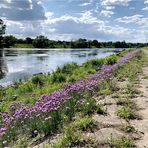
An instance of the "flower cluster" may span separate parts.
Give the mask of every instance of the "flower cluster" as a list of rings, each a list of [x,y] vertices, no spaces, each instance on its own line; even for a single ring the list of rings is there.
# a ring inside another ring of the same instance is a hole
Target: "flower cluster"
[[[13,124],[17,121],[17,120],[35,116],[37,117],[38,114],[42,113],[46,113],[53,112],[59,109],[65,101],[67,101],[73,99],[72,95],[71,94],[75,92],[82,93],[86,92],[87,91],[93,92],[98,86],[108,78],[111,76],[113,70],[114,70],[120,66],[121,65],[127,62],[132,58],[140,54],[140,50],[136,50],[131,52],[130,52],[126,55],[122,57],[119,58],[116,64],[110,65],[103,65],[100,71],[97,72],[97,73],[86,78],[84,78],[74,83],[65,84],[65,86],[61,89],[50,94],[45,94],[41,96],[35,104],[34,106],[26,106],[24,105],[20,106],[20,104],[13,103],[10,107],[11,108],[9,109],[14,111],[10,113],[8,112],[1,113],[2,119],[2,126],[0,129],[0,136],[4,134],[9,128]]]

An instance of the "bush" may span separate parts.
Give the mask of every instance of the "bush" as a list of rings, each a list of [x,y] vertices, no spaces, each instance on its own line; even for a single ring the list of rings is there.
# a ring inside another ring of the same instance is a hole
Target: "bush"
[[[111,65],[115,64],[117,61],[117,56],[115,55],[111,55],[113,56],[110,56],[106,58],[106,62],[104,63]]]
[[[32,81],[33,84],[42,86],[44,83],[43,79],[39,76],[34,76],[31,81]]]
[[[67,74],[71,74],[72,73],[74,69],[78,68],[78,65],[75,63],[67,63],[69,64],[65,64],[61,69],[61,72]]]
[[[93,59],[91,60],[90,60],[82,65],[86,68],[89,67],[96,68],[101,67],[104,63],[104,59]]]
[[[51,81],[54,83],[57,82],[58,83],[65,82],[66,81],[66,77],[65,74],[61,73],[55,73],[57,72],[53,73],[51,77]]]
[[[116,110],[118,111],[116,112],[119,117],[126,119],[136,119],[137,117],[137,116],[133,110],[127,106],[122,106],[124,107],[120,107]]]

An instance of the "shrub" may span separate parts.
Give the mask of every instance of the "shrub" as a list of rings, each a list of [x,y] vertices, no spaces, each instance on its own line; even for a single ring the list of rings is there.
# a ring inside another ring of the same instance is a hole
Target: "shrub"
[[[101,67],[104,63],[104,59],[94,59],[90,60],[82,65],[85,67],[89,67],[96,68]]]
[[[75,76],[73,75],[68,78],[68,82],[75,82],[77,80]]]
[[[94,112],[96,107],[96,101],[93,99],[87,99],[87,101],[83,103],[80,107],[80,111],[85,115],[86,115],[90,114]]]
[[[116,55],[112,55],[112,56],[107,57],[105,63],[105,64],[112,65],[116,63],[117,61],[117,56]]]
[[[79,67],[77,64],[78,63],[73,63],[75,62],[72,63],[68,63],[63,65],[62,67],[58,67],[55,73],[59,73],[68,74],[72,74],[75,69]]]
[[[57,82],[58,83],[65,82],[66,81],[66,77],[65,74],[61,73],[58,73],[54,72],[51,77],[51,81],[54,83]]]
[[[38,76],[34,76],[31,80],[33,84],[42,86],[44,83],[43,79],[41,78],[43,77]]]
[[[124,107],[120,107],[116,110],[118,111],[116,112],[119,117],[126,119],[136,119],[137,117],[137,116],[133,110],[127,106],[122,106]]]

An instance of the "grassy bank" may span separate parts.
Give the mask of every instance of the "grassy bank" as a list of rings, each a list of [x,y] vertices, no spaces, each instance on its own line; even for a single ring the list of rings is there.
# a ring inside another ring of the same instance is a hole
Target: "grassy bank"
[[[73,116],[74,118],[78,114],[83,117],[87,115],[91,115],[93,112],[100,114],[106,114],[106,112],[96,101],[93,97],[97,95],[104,95],[112,93],[110,92],[116,90],[116,86],[114,84],[110,79],[112,75],[112,71],[117,70],[115,69],[120,68],[132,58],[137,56],[137,59],[141,57],[138,56],[139,52],[132,52],[128,54],[124,52],[108,57],[104,59],[97,59],[89,61],[85,63],[81,66],[74,64],[70,64],[66,65],[62,68],[58,68],[57,71],[52,74],[44,75],[38,75],[32,78],[26,82],[21,82],[17,83],[12,86],[1,91],[1,95],[6,97],[9,94],[5,91],[11,91],[10,95],[14,91],[18,90],[18,95],[12,95],[13,99],[9,100],[3,109],[7,110],[8,104],[15,100],[16,101],[22,100],[23,96],[25,97],[23,101],[31,95],[31,99],[25,104],[31,103],[36,105],[32,107],[21,105],[17,103],[12,104],[10,108],[9,113],[3,113],[1,127],[5,123],[5,128],[1,128],[2,140],[2,145],[6,145],[11,141],[17,141],[18,137],[23,135],[27,136],[36,137],[36,135],[40,135],[40,137],[51,135],[56,132],[59,128],[64,126],[66,122],[67,123],[74,120]],[[75,138],[71,134],[70,135],[66,135],[66,139],[64,138],[65,143],[70,140],[72,143],[79,139]],[[34,96],[38,97],[39,95],[44,93],[44,91],[49,94],[42,96],[35,104],[35,100]],[[77,129],[81,124],[86,122],[90,123],[91,120],[84,120],[80,125],[76,122],[73,126]],[[55,92],[50,94],[49,93],[62,87],[63,85],[63,88]],[[74,82],[76,83],[64,84],[67,82]],[[35,93],[35,90],[40,92],[39,94]],[[20,90],[21,86],[25,86]],[[81,128],[85,127],[85,123]],[[120,57],[124,55],[121,59]],[[4,104],[6,101],[4,99]],[[63,145],[63,139],[62,142]]]
[[[13,101],[20,102],[26,104],[34,104],[37,100],[39,96],[43,94],[47,94],[57,90],[61,88],[65,83],[69,83],[74,82],[82,78],[84,78],[91,74],[95,74],[100,68],[103,64],[112,64],[116,63],[118,58],[126,53],[126,51],[122,51],[115,55],[110,56],[102,59],[94,59],[89,61],[85,63],[80,66],[75,63],[67,64],[62,67],[63,68],[57,68],[56,72],[45,74],[41,74],[34,76],[28,80],[26,81],[21,80],[17,82],[14,82],[14,84],[5,88],[0,87],[0,95],[1,99],[0,110],[1,112],[7,110],[10,105]]]
[[[16,44],[11,47],[12,48],[33,48],[35,47],[31,44]]]

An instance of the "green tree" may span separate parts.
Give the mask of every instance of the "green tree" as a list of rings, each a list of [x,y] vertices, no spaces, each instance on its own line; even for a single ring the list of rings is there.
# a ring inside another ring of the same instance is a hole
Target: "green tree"
[[[33,44],[34,47],[37,48],[44,48],[49,47],[49,41],[47,37],[41,35],[39,36],[38,36],[34,39]]]
[[[29,37],[26,38],[26,43],[28,44],[32,44],[33,43],[33,39]]]
[[[10,35],[9,36],[5,36],[3,39],[4,43],[4,47],[8,48],[12,46],[17,43],[17,40],[14,36]]]
[[[92,42],[92,46],[99,48],[100,48],[101,44],[96,40],[93,40]]]
[[[1,18],[0,20],[0,47],[3,47],[3,39],[2,35],[5,34],[6,25],[5,25],[3,20]]]
[[[88,48],[88,43],[86,39],[83,39],[81,38],[79,39],[74,42],[76,48]]]

